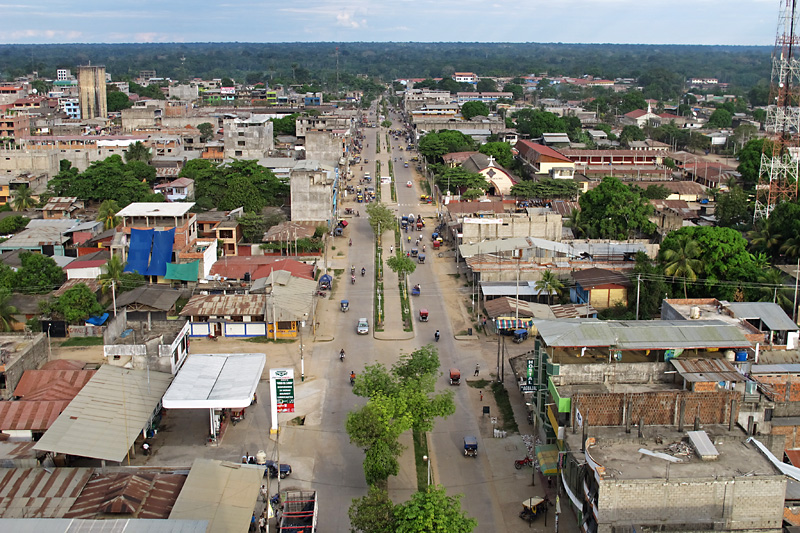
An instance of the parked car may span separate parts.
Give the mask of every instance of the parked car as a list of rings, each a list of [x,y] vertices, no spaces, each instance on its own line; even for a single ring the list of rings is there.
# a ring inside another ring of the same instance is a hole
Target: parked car
[[[268,473],[271,478],[274,478],[278,476],[277,462],[268,459],[265,463],[265,471],[264,473],[265,477]],[[280,466],[280,478],[284,479],[292,473],[292,469],[290,465],[281,463]]]
[[[369,326],[368,319],[366,318],[360,318],[358,319],[357,330],[357,334],[361,335],[365,335],[369,333]]]

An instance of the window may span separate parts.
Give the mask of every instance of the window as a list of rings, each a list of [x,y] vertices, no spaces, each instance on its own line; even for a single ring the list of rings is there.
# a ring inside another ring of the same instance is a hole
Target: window
[[[236,150],[235,152],[235,156],[237,157],[241,157],[242,155],[242,151],[240,150]]]
[[[245,146],[245,141],[241,141],[241,140],[237,142],[238,146]]]

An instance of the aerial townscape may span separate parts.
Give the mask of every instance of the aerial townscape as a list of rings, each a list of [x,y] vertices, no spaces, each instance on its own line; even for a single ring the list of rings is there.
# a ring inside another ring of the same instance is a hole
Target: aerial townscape
[[[47,532],[515,533],[800,532],[800,67],[800,8],[794,0],[759,2],[771,29],[758,45],[558,44],[471,42],[173,42],[139,33],[81,43],[85,33],[31,29],[1,33],[0,96],[0,532]],[[367,31],[366,19],[339,13],[338,25]],[[85,14],[98,26],[119,8]],[[6,6],[11,28],[17,12],[26,6]]]

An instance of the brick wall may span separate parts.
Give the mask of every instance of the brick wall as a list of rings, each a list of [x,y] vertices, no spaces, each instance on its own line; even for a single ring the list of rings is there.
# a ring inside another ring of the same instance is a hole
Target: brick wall
[[[664,480],[664,478],[642,480],[606,480],[601,483],[598,495],[599,522],[598,533],[609,533],[623,530],[632,523],[642,526],[681,526],[680,531],[712,530],[739,531],[757,530],[779,533],[781,529],[786,482],[782,476],[755,476],[751,477]]]
[[[625,426],[625,414],[630,402],[631,422],[635,424],[643,417],[645,425],[677,425],[680,412],[681,401],[685,398],[686,402],[684,423],[688,425],[693,424],[695,416],[699,414],[701,424],[727,424],[729,420],[731,400],[740,398],[740,394],[734,391],[694,392],[676,390],[644,393],[579,393],[573,396],[572,403],[580,412],[587,424],[591,426]]]

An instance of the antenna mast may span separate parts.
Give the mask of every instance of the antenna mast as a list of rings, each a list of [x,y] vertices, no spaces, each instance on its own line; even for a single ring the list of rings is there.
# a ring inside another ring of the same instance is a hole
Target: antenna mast
[[[756,195],[754,221],[767,217],[779,202],[795,200],[798,194],[798,156],[800,156],[800,111],[798,99],[800,84],[800,66],[795,56],[795,50],[798,40],[796,33],[798,24],[797,0],[780,0],[781,5],[774,51],[772,57],[772,68],[770,96],[765,127],[768,136],[762,153]]]

